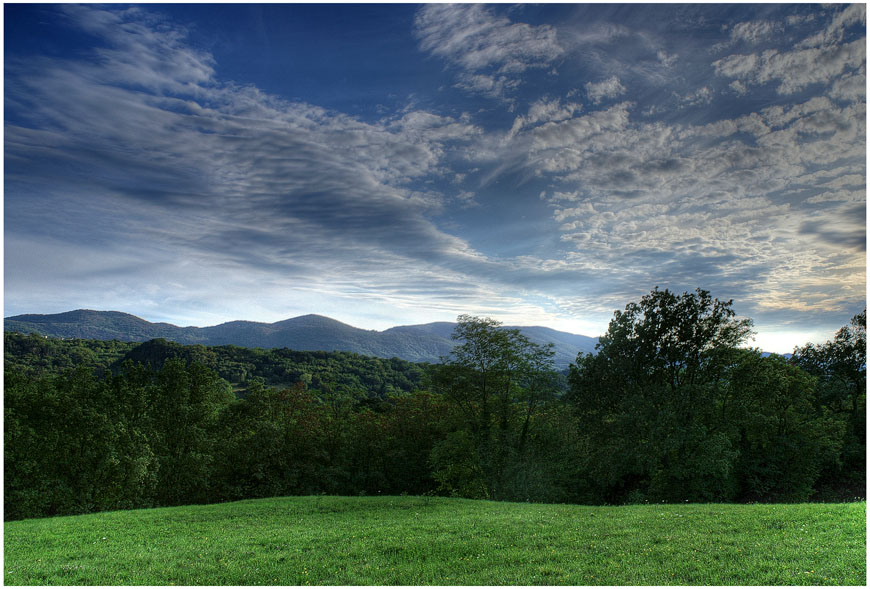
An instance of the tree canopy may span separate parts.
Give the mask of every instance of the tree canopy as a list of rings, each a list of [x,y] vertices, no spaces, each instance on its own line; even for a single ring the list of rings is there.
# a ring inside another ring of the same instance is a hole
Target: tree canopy
[[[440,366],[433,367],[433,389],[449,398],[462,416],[466,427],[462,432],[454,435],[436,448],[435,461],[439,464],[449,463],[447,467],[436,466],[436,474],[444,490],[476,489],[475,493],[484,497],[503,497],[513,492],[509,471],[525,459],[530,426],[536,411],[555,394],[556,388],[551,346],[542,346],[532,343],[518,329],[504,329],[499,322],[492,319],[461,315],[453,335],[458,344]],[[466,466],[457,470],[456,463],[459,455]]]
[[[866,308],[837,332],[833,340],[820,344],[809,344],[795,349],[791,362],[817,379],[815,403],[833,413],[844,422],[845,431],[843,447],[836,464],[830,465],[822,475],[824,485],[828,487],[841,486],[843,480],[849,480],[856,494],[864,488],[866,475]]]
[[[622,312],[617,310],[594,355],[581,356],[569,375],[569,398],[589,448],[586,458],[586,476],[576,482],[586,500],[617,502],[629,500],[700,501],[770,498],[807,499],[825,465],[836,461],[842,441],[841,424],[829,418],[827,404],[819,400],[813,377],[776,356],[764,358],[760,351],[740,348],[751,334],[751,320],[737,317],[730,301],[719,301],[702,289],[680,295],[657,288],[636,303],[629,303]],[[791,464],[790,477],[783,474]]]

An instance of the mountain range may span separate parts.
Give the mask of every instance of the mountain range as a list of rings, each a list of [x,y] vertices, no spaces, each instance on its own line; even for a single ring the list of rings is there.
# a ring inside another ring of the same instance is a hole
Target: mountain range
[[[77,310],[58,314],[28,314],[4,318],[4,332],[35,333],[51,337],[106,340],[143,341],[160,338],[184,344],[221,345],[268,348],[287,348],[304,351],[346,351],[384,358],[395,357],[414,362],[439,362],[441,357],[448,355],[455,343],[450,337],[457,323],[443,322],[393,327],[382,331],[360,329],[325,316],[309,314],[273,323],[234,321],[207,327],[181,327],[166,323],[153,323],[130,314],[114,311]],[[598,338],[578,335],[538,326],[516,327],[504,326],[517,329],[535,344],[553,344],[554,362],[557,369],[564,369],[575,360],[579,352],[593,352]]]

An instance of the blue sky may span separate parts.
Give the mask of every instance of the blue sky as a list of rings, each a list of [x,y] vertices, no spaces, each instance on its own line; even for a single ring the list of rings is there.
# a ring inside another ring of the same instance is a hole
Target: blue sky
[[[202,326],[235,319],[271,321],[317,312],[366,329],[453,319],[460,313],[492,316],[509,324],[537,324],[588,335],[603,334],[613,312],[657,287],[680,291],[704,288],[755,321],[758,346],[783,353],[802,343],[827,339],[866,305],[866,30],[864,5],[504,5],[227,5],[5,5],[4,314],[49,313],[79,308],[126,311],[153,321]]]

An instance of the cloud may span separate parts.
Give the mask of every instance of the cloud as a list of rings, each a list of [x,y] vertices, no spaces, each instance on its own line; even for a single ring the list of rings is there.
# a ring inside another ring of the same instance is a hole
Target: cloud
[[[491,98],[496,99],[505,99],[508,94],[519,86],[521,82],[503,75],[499,76],[492,76],[484,74],[478,74],[460,73],[457,77],[458,80],[454,87]]]
[[[799,46],[804,48],[828,45],[839,43],[843,40],[847,28],[851,26],[860,24],[863,25],[866,21],[866,4],[846,4],[843,9],[836,12],[827,27],[823,30],[804,40]]]
[[[656,55],[661,64],[668,68],[673,66],[678,59],[678,55],[669,54],[663,50],[658,50]]]
[[[732,28],[730,34],[730,38],[733,43],[742,42],[752,44],[756,44],[764,40],[770,39],[773,34],[782,28],[776,24],[769,21],[750,21],[739,23]]]
[[[636,284],[658,284],[691,289],[694,281],[761,311],[791,307],[815,313],[856,304],[863,296],[855,286],[865,264],[863,240],[866,230],[863,211],[856,215],[854,203],[864,204],[865,110],[863,103],[838,104],[821,95],[789,106],[774,106],[734,118],[704,124],[637,122],[630,102],[529,128],[514,125],[514,134],[495,160],[512,162],[520,169],[535,170],[552,188],[546,192],[563,245],[573,251],[564,258],[567,267],[594,273],[611,288],[603,293],[597,285],[582,289],[567,306],[613,304]],[[828,292],[806,295],[806,289],[827,280]],[[698,92],[693,100],[708,101],[709,92]]]
[[[866,68],[863,66],[854,73],[836,79],[827,95],[832,98],[849,102],[866,102]]]
[[[95,11],[85,6],[65,5],[60,9],[84,31],[106,41],[108,46],[97,48],[95,52],[104,80],[136,86],[153,91],[186,92],[194,91],[201,85],[213,82],[214,70],[214,59],[207,53],[193,49],[183,42],[188,33],[185,28],[135,6],[116,11]]]
[[[680,103],[685,106],[693,106],[706,105],[711,103],[713,99],[713,91],[708,86],[704,86],[696,90],[681,96],[675,93],[675,96]]]
[[[626,88],[622,85],[617,77],[614,76],[606,80],[597,83],[589,82],[585,84],[585,87],[588,98],[595,104],[601,103],[606,98],[614,98],[626,92]]]
[[[728,86],[739,96],[744,96],[747,94],[748,90],[745,84],[738,80],[733,80]]]
[[[819,221],[806,221],[799,227],[799,233],[803,235],[811,235],[819,237],[823,241],[836,247],[841,247],[851,249],[866,249],[866,234],[862,227],[856,227],[851,231],[843,231],[841,227],[835,226]]]
[[[565,51],[557,41],[556,30],[548,25],[533,26],[523,23],[512,23],[509,18],[497,15],[492,8],[477,4],[427,4],[420,8],[415,18],[414,33],[418,40],[420,49],[444,60],[453,67],[460,70],[459,88],[489,96],[502,96],[521,83],[516,76],[531,68],[546,68]]]
[[[449,174],[446,163],[481,130],[466,120],[415,110],[373,124],[305,103],[286,101],[253,88],[220,81],[200,66],[212,59],[184,46],[182,30],[170,27],[150,28],[151,17],[137,10],[109,11],[78,5],[69,11],[70,18],[102,41],[97,59],[85,61],[45,60],[37,64],[11,63],[7,69],[7,108],[16,113],[16,123],[6,121],[7,234],[52,236],[74,242],[86,235],[96,243],[134,242],[154,253],[156,264],[169,268],[175,258],[198,260],[205,266],[222,267],[244,274],[283,273],[297,280],[319,282],[363,275],[356,288],[378,292],[391,272],[397,284],[415,276],[436,290],[446,275],[457,284],[466,283],[465,272],[495,277],[497,268],[459,238],[439,230],[427,217],[443,207],[448,197],[436,190],[425,189],[424,180]],[[458,196],[467,206],[473,202],[469,192]],[[127,68],[132,62],[140,65],[135,73]]]
[[[739,95],[747,85],[760,85],[772,82],[778,82],[777,92],[783,96],[799,92],[814,84],[828,84],[839,81],[840,87],[834,92],[841,97],[857,95],[855,87],[861,83],[857,79],[844,88],[841,78],[845,75],[853,74],[860,69],[863,73],[866,56],[866,40],[862,38],[849,42],[844,41],[847,27],[865,22],[865,5],[852,4],[835,13],[826,29],[805,39],[790,50],[772,48],[756,53],[730,55],[714,62],[713,66],[717,75],[735,80],[740,86],[731,85]],[[760,23],[741,23],[732,30],[732,39],[759,40],[763,37],[762,32],[772,32],[777,26]]]
[[[476,251],[468,242],[439,228],[432,220],[453,202],[462,210],[477,208],[474,193],[453,189],[446,194],[431,181],[455,178],[453,163],[467,157],[467,148],[488,140],[466,114],[455,117],[415,109],[371,122],[302,102],[287,101],[254,88],[216,79],[213,75],[195,78],[164,64],[189,61],[181,29],[139,30],[150,16],[130,27],[118,26],[140,14],[82,6],[69,13],[101,41],[100,60],[47,59],[7,64],[6,107],[15,117],[6,119],[6,251],[13,256],[6,284],[7,300],[30,301],[47,275],[65,296],[38,295],[50,305],[157,310],[166,305],[202,309],[203,316],[281,318],[294,311],[330,313],[340,318],[361,301],[382,305],[383,312],[419,313],[421,293],[425,293],[427,311],[448,320],[461,312],[490,313],[503,318],[542,317],[541,309],[525,300],[528,289],[570,284],[583,273],[537,262],[492,259]],[[146,71],[136,73],[136,85],[122,80],[127,65],[161,47],[176,47],[183,55],[141,60]],[[538,104],[530,108],[533,119],[560,119],[577,106]],[[70,256],[52,257],[51,253],[66,249]],[[167,76],[161,84],[138,83]],[[162,311],[158,318],[176,320]]]
[[[512,138],[522,128],[536,125],[542,123],[557,121],[562,121],[570,118],[577,112],[582,111],[583,105],[579,103],[568,102],[563,105],[561,99],[556,99],[540,98],[532,103],[529,107],[527,115],[516,117],[511,130],[508,134],[508,139]]]
[[[743,82],[758,85],[773,81],[781,82],[776,91],[780,94],[792,94],[802,90],[811,84],[829,83],[846,71],[858,68],[865,63],[865,41],[861,39],[841,46],[837,46],[781,52],[774,49],[767,50],[760,54],[732,55],[713,63],[717,75],[739,79]]]
[[[526,125],[532,125],[541,122],[560,121],[571,118],[574,113],[582,110],[582,105],[578,103],[566,103],[563,105],[559,99],[549,100],[542,98],[532,103],[529,108],[528,113],[524,120]]]

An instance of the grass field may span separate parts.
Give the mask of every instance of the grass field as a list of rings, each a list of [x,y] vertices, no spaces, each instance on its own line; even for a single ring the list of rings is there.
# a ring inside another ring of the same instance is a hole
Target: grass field
[[[524,585],[729,584],[752,585],[864,585],[866,580],[866,504],[734,505],[652,505],[613,507],[524,504],[421,497],[323,497],[256,500],[216,505],[128,511],[4,523],[4,584],[146,585]]]

